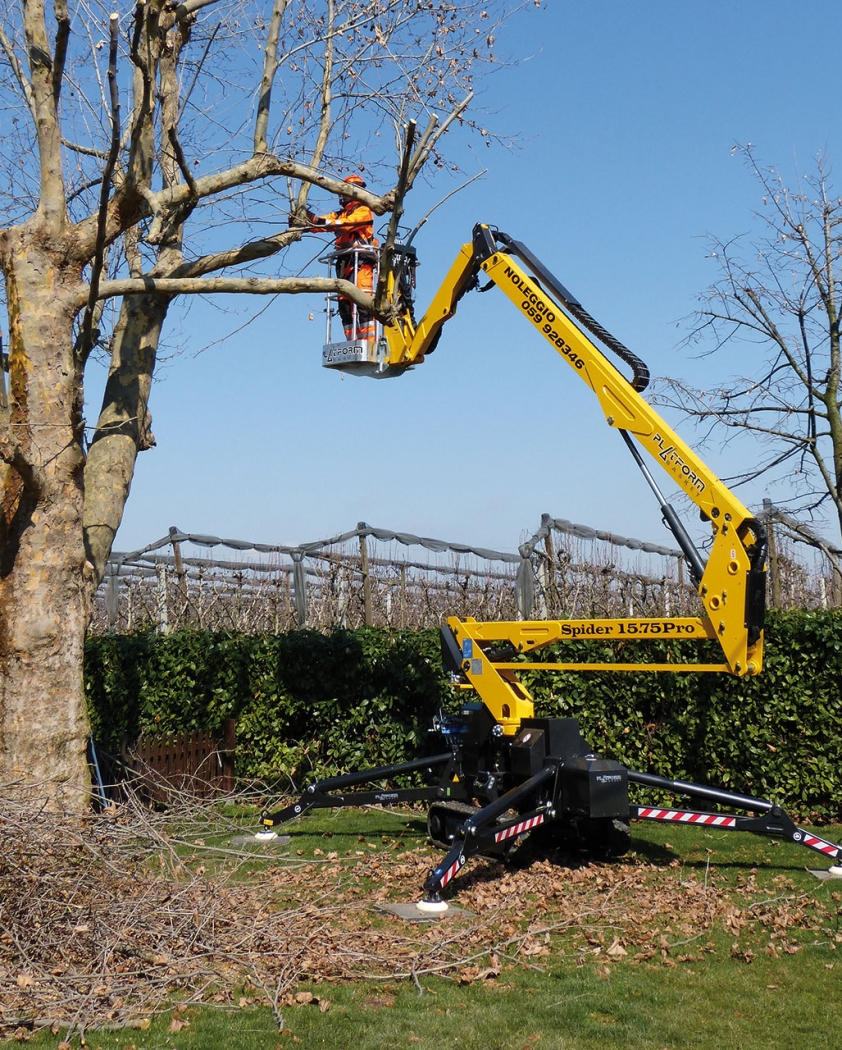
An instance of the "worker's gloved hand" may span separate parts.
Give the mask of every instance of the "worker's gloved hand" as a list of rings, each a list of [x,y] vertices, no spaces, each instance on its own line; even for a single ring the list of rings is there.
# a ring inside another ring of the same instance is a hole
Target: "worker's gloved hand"
[[[288,228],[305,228],[312,223],[310,223],[310,214],[305,212],[304,216],[299,210],[292,210],[288,216]]]

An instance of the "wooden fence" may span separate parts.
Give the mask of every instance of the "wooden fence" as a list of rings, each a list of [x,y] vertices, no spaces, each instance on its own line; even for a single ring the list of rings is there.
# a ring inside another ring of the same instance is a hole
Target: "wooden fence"
[[[221,734],[215,734],[207,730],[142,736],[135,745],[123,751],[122,764],[126,773],[140,788],[143,794],[155,801],[165,801],[175,793],[205,798],[219,794],[233,792],[235,786],[234,765],[236,746],[236,723],[234,719],[225,719]]]

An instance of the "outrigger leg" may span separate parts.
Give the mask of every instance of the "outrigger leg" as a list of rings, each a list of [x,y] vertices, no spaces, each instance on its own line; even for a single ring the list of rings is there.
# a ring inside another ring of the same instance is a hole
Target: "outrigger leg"
[[[281,810],[262,815],[263,836],[271,835],[274,827],[302,815],[311,809],[384,804],[411,801],[434,800],[445,798],[461,800],[467,797],[467,791],[460,783],[450,781],[450,772],[454,758],[453,752],[449,751],[438,755],[417,759],[403,763],[359,771],[315,782],[308,786],[297,802]],[[341,793],[346,789],[357,785],[391,779],[423,769],[435,770],[440,767],[442,772],[437,784],[422,787],[391,790],[381,789]]]
[[[655,775],[628,770],[628,781],[665,790],[687,797],[703,799],[749,811],[752,815],[741,815],[729,813],[714,813],[685,809],[645,806],[630,806],[630,818],[634,819],[704,826],[725,831],[743,831],[765,836],[787,839],[837,862],[828,869],[813,873],[823,877],[842,878],[842,846],[816,835],[797,825],[778,805],[771,802],[703,785],[666,779]]]
[[[452,847],[444,858],[430,873],[424,884],[424,896],[416,905],[419,911],[435,914],[445,912],[449,905],[441,897],[442,891],[466,863],[468,857],[480,852],[504,851],[507,841],[535,828],[555,816],[551,801],[555,793],[550,791],[548,800],[540,803],[531,811],[501,820],[502,815],[512,810],[517,811],[522,803],[529,799],[543,784],[557,775],[559,767],[550,765],[467,818],[457,831]]]

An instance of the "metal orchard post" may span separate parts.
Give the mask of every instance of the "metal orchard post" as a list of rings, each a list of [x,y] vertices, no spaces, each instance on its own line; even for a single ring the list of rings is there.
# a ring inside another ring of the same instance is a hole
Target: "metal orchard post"
[[[371,626],[373,621],[371,585],[366,535],[364,531],[367,527],[366,522],[360,522],[357,527],[360,532],[359,540],[361,563],[361,570],[363,585],[364,615],[365,626]]]

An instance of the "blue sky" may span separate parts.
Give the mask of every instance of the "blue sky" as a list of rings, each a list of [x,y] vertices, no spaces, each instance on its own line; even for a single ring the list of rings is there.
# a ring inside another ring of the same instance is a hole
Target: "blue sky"
[[[345,531],[359,522],[510,551],[537,527],[542,512],[640,539],[671,544],[653,500],[616,434],[609,432],[590,393],[503,297],[495,292],[465,298],[436,351],[420,369],[386,382],[339,376],[320,367],[323,304],[317,297],[193,304],[167,332],[180,353],[162,368],[151,403],[157,448],[142,454],[115,550],[133,550],[164,535],[171,524],[184,531],[272,543],[298,543]],[[478,101],[486,125],[521,138],[519,149],[460,147],[460,159],[469,175],[487,166],[488,174],[439,208],[415,241],[420,257],[418,304],[422,311],[476,221],[494,224],[526,243],[605,326],[647,362],[652,373],[712,385],[741,366],[719,355],[699,361],[679,346],[695,296],[715,280],[715,266],[706,256],[705,234],[727,237],[756,228],[761,191],[732,147],[751,141],[761,162],[776,166],[788,180],[810,169],[817,151],[840,157],[839,78],[831,43],[842,36],[842,4],[804,0],[550,2],[542,10],[528,10],[498,39],[500,50],[530,58],[494,76]],[[751,467],[756,451],[737,442],[704,455],[721,476]],[[409,202],[408,222],[413,224],[453,183],[418,189]],[[763,497],[758,489],[740,495],[752,507]],[[302,264],[315,246],[299,246]],[[333,203],[314,195],[316,208]]]

